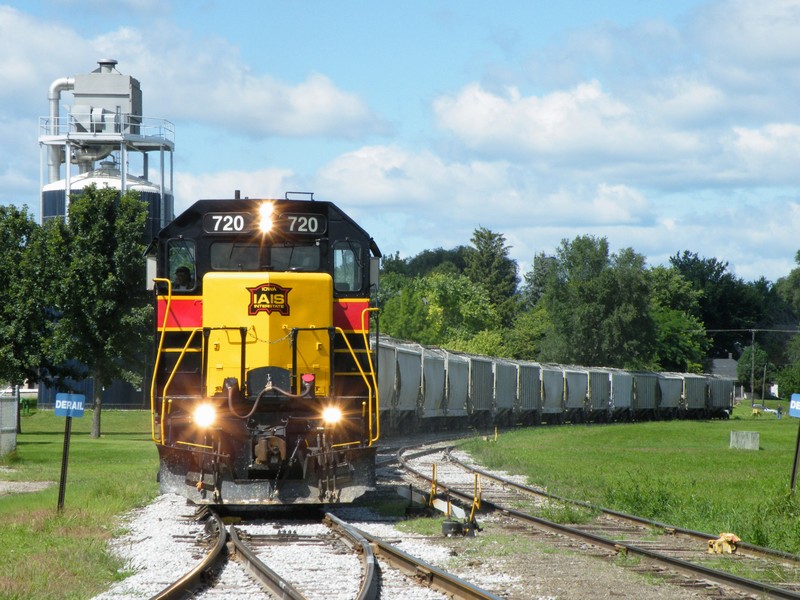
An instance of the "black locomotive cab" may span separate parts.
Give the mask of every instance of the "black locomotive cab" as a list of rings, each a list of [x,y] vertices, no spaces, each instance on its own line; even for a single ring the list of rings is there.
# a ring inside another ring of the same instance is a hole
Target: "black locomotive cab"
[[[379,249],[366,232],[332,203],[305,200],[200,200],[163,229],[157,240],[155,356],[151,392],[153,438],[160,451],[162,489],[179,492],[198,502],[227,503],[341,502],[355,499],[374,484],[374,446],[380,433],[377,385],[369,329],[375,316],[374,297]]]

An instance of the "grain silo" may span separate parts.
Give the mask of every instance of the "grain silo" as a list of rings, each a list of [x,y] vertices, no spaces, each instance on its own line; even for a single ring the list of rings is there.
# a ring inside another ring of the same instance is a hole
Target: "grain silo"
[[[49,116],[40,118],[41,221],[68,214],[69,197],[89,185],[106,186],[123,191],[137,190],[148,204],[149,214],[147,237],[151,238],[173,218],[173,173],[174,127],[168,120],[143,117],[141,88],[138,79],[120,73],[116,68],[117,60],[106,59],[98,61],[98,68],[87,74],[58,78],[51,83],[48,94]],[[71,92],[75,101],[62,112],[61,101],[63,92]],[[151,165],[153,157],[158,161]]]

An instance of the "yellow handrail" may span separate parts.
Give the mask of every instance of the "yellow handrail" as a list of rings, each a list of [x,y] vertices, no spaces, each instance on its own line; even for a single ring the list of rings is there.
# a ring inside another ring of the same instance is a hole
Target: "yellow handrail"
[[[357,357],[343,329],[337,326],[335,328],[336,332],[340,334],[345,342],[366,385],[368,390],[368,411],[371,415],[372,403],[372,386]],[[372,438],[372,419],[369,419],[369,424],[370,446],[377,438]]]
[[[154,442],[158,443],[160,440],[156,438],[155,425],[155,391],[158,368],[166,331],[166,326],[169,315],[169,311],[172,297],[171,290],[172,282],[167,278],[153,278],[155,283],[163,282],[167,284],[167,298],[165,311],[161,329],[161,334],[157,351],[154,363],[154,368],[152,376],[150,395],[151,417],[151,437]],[[163,440],[163,418],[162,423],[161,440]]]
[[[380,408],[379,388],[375,376],[375,371],[372,359],[372,353],[370,352],[369,335],[368,328],[365,322],[365,317],[371,312],[379,312],[378,307],[368,308],[363,310],[361,316],[361,327],[364,338],[364,343],[367,354],[370,371],[375,389],[375,404],[376,426],[375,438],[370,433],[370,445],[379,439],[380,435],[380,416],[379,412]],[[371,417],[370,419],[370,431],[372,431]]]
[[[194,337],[197,333],[202,332],[202,328],[194,328],[188,338],[177,359],[170,375],[166,382],[162,391],[161,424],[160,438],[163,444],[167,401],[167,391],[174,378],[175,375]]]

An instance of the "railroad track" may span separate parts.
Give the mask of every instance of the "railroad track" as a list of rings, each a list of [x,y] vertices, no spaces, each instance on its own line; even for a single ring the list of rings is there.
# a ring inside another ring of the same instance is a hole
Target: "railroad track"
[[[279,598],[291,600],[309,600],[335,597],[359,600],[378,600],[384,598],[413,598],[481,600],[500,600],[497,596],[458,578],[401,550],[378,537],[356,528],[332,513],[327,513],[322,522],[285,522],[240,523],[226,527],[217,513],[207,512],[206,519],[205,553],[193,568],[152,598],[160,600],[224,597],[229,598]]]
[[[399,451],[398,457],[403,467],[430,484],[435,470],[437,491],[446,497],[459,500],[468,506],[473,503],[476,487],[480,490],[480,507],[482,511],[493,510],[564,540],[576,540],[599,555],[633,557],[644,560],[648,566],[636,568],[663,576],[667,572],[681,574],[675,580],[685,587],[705,587],[709,581],[722,586],[719,597],[742,598],[800,598],[800,557],[741,543],[735,555],[708,555],[708,540],[718,536],[676,528],[617,512],[591,507],[585,503],[564,499],[486,471],[453,457],[451,450],[440,445],[416,452]],[[584,524],[567,526],[537,515],[552,509],[554,504],[571,505],[579,510],[596,515]],[[733,571],[749,573],[747,577],[736,575]],[[723,564],[731,570],[719,568]]]

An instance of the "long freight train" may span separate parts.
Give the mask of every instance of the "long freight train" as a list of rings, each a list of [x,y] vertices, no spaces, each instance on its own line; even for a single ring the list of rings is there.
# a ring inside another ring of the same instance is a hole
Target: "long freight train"
[[[733,405],[733,381],[708,375],[639,372],[504,360],[445,351],[369,335],[380,252],[367,233],[332,203],[287,198],[279,200],[200,200],[161,231],[151,249],[149,278],[155,282],[156,325],[151,389],[152,436],[160,453],[161,490],[179,493],[200,504],[285,504],[353,501],[375,485],[375,444],[383,432],[395,435],[414,430],[461,430],[503,426],[677,418],[727,418]]]
[[[447,351],[383,337],[378,344],[379,384],[383,430],[386,435],[413,430],[482,430],[495,426],[505,427],[525,425],[682,419],[728,418],[733,407],[734,383],[732,379],[706,374],[626,371],[620,369],[578,366],[507,360]]]
[[[160,454],[159,478],[162,490],[179,493],[199,504],[277,504],[350,502],[374,486],[375,443],[380,435],[377,377],[369,334],[380,251],[368,233],[332,203],[294,195],[278,200],[244,199],[199,200],[160,232],[150,250],[148,279],[154,282],[156,311],[151,388],[152,437]]]

